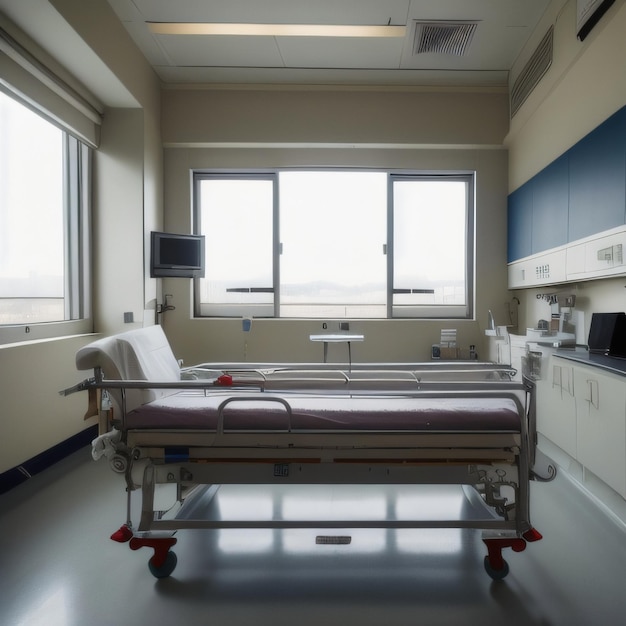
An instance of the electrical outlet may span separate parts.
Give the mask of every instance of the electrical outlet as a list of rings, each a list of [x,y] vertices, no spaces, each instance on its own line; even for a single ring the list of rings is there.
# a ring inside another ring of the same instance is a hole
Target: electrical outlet
[[[133,312],[124,312],[124,323],[133,323],[134,321],[134,316]]]
[[[339,322],[339,329],[342,331],[349,331],[350,329],[350,327],[349,322]]]

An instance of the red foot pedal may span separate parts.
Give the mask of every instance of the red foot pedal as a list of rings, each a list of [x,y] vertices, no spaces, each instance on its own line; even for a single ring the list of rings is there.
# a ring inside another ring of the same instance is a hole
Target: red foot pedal
[[[531,529],[527,531],[522,535],[525,540],[529,542],[532,542],[537,541],[542,539],[542,536],[536,529],[532,528]]]
[[[128,525],[124,525],[111,535],[111,539],[117,542],[121,543],[125,543],[129,541],[133,537],[133,533],[131,529]]]
[[[133,537],[130,541],[130,548],[133,550],[137,550],[143,547],[149,547],[154,549],[154,555],[151,561],[155,568],[160,568],[165,562],[168,553],[171,547],[177,543],[177,539],[173,537]]]

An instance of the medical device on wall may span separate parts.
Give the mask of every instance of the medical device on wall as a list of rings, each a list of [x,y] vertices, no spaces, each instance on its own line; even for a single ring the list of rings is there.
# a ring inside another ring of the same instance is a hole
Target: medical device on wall
[[[177,277],[190,278],[205,277],[205,239],[204,235],[178,234],[152,231],[151,236],[151,248],[150,273],[151,277]]]

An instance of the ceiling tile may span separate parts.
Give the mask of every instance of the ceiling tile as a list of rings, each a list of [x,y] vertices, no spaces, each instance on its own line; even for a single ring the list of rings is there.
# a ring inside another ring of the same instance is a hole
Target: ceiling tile
[[[282,66],[283,62],[275,40],[271,37],[245,37],[223,36],[213,37],[195,36],[159,35],[154,37],[173,65],[188,66],[237,66],[255,67]]]
[[[164,82],[221,82],[225,83],[308,82],[338,84],[342,79],[352,84],[360,80],[368,84],[409,84],[413,81],[424,81],[428,84],[483,85],[506,83],[508,72],[551,1],[564,3],[569,0],[217,0],[109,0],[131,35]],[[221,22],[379,24],[408,25],[405,39],[295,38],[206,36],[159,36],[149,33],[145,21],[216,21]],[[465,55],[437,54],[413,55],[414,24],[416,20],[453,21],[465,20],[478,22],[477,30]]]

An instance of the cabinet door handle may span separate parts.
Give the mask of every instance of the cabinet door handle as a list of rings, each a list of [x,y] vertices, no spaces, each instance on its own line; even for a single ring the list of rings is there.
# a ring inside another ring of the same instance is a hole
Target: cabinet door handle
[[[590,403],[593,406],[597,409],[599,409],[599,389],[597,380],[589,379],[591,380],[587,380],[588,390],[588,395],[587,399]]]
[[[570,368],[564,368],[566,373],[565,388],[568,394],[573,396],[573,370]]]

